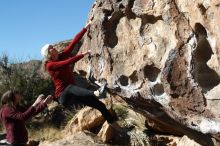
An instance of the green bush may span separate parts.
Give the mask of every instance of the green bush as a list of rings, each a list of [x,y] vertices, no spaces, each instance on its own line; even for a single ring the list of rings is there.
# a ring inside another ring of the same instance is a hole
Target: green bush
[[[126,118],[128,114],[128,110],[124,107],[121,105],[115,105],[117,104],[113,105],[113,109],[116,113],[119,118],[125,119]]]
[[[50,79],[44,79],[40,73],[41,66],[41,62],[39,61],[35,61],[35,63],[31,65],[31,62],[27,63],[9,63],[9,59],[7,55],[2,55],[0,58],[0,97],[5,92],[10,89],[14,89],[18,90],[22,94],[24,98],[21,104],[24,106],[28,106],[33,103],[33,102],[39,94],[43,94],[47,95],[48,94],[52,94],[52,85],[53,85]]]

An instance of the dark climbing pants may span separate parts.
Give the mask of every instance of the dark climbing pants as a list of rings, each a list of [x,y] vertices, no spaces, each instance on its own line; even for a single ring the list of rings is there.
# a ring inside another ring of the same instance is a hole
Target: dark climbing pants
[[[83,88],[73,85],[69,85],[69,86],[65,88],[65,89],[62,93],[59,99],[59,101],[63,106],[68,107],[72,106],[75,104],[80,104],[89,106],[98,110],[102,113],[103,117],[107,120],[108,123],[113,123],[115,119],[107,109],[104,103],[103,103],[94,95],[94,91],[93,91]]]

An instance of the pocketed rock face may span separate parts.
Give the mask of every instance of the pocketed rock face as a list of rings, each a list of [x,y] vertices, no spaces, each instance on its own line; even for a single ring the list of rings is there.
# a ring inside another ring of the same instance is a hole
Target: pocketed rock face
[[[220,9],[220,2],[216,0],[167,0],[163,1],[147,0],[96,0],[89,15],[89,19],[93,19],[93,23],[85,36],[80,51],[91,49],[92,53],[91,57],[85,58],[76,64],[75,68],[79,73],[82,72],[89,78],[94,78],[98,80],[107,79],[109,90],[121,96],[138,111],[153,121],[166,131],[167,128],[170,133],[182,135],[186,135],[194,139],[204,137],[204,141],[208,141],[210,135],[220,140],[218,136],[220,132],[220,114],[219,110],[220,104],[220,97],[218,93],[220,89],[220,80],[219,76],[220,72],[219,64],[220,46]]]

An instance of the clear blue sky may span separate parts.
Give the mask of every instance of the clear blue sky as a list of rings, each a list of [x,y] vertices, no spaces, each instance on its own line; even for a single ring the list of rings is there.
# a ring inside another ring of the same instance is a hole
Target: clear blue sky
[[[53,43],[73,38],[77,32],[81,30],[81,28],[85,26],[90,11],[95,0],[1,0],[0,3],[0,54],[7,54],[11,58],[17,59],[21,61],[36,59],[42,59],[40,53],[40,49],[44,44],[49,43]]]

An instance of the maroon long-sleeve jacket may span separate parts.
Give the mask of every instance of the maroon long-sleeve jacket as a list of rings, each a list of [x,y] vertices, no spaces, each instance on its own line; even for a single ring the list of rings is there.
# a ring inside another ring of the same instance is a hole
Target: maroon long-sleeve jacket
[[[47,105],[43,103],[42,103],[40,104],[39,104],[35,107],[32,106],[28,108],[25,112],[21,112],[16,108],[12,106],[6,105],[3,106],[0,110],[0,118],[6,131],[6,138],[9,143],[14,144],[25,144],[28,140],[28,133],[25,126],[25,121],[29,118],[37,114],[44,109]]]
[[[55,97],[59,97],[63,91],[68,85],[73,84],[74,84],[73,73],[72,69],[70,64],[73,64],[85,56],[82,54],[77,55],[75,56],[71,56],[71,53],[74,48],[75,44],[80,41],[80,40],[83,36],[87,30],[86,28],[83,28],[74,38],[71,43],[67,48],[65,48],[63,52],[59,54],[58,58],[59,59],[55,61],[51,60],[46,62],[45,66],[46,70],[48,70],[49,73],[52,78],[53,82],[55,86]]]

